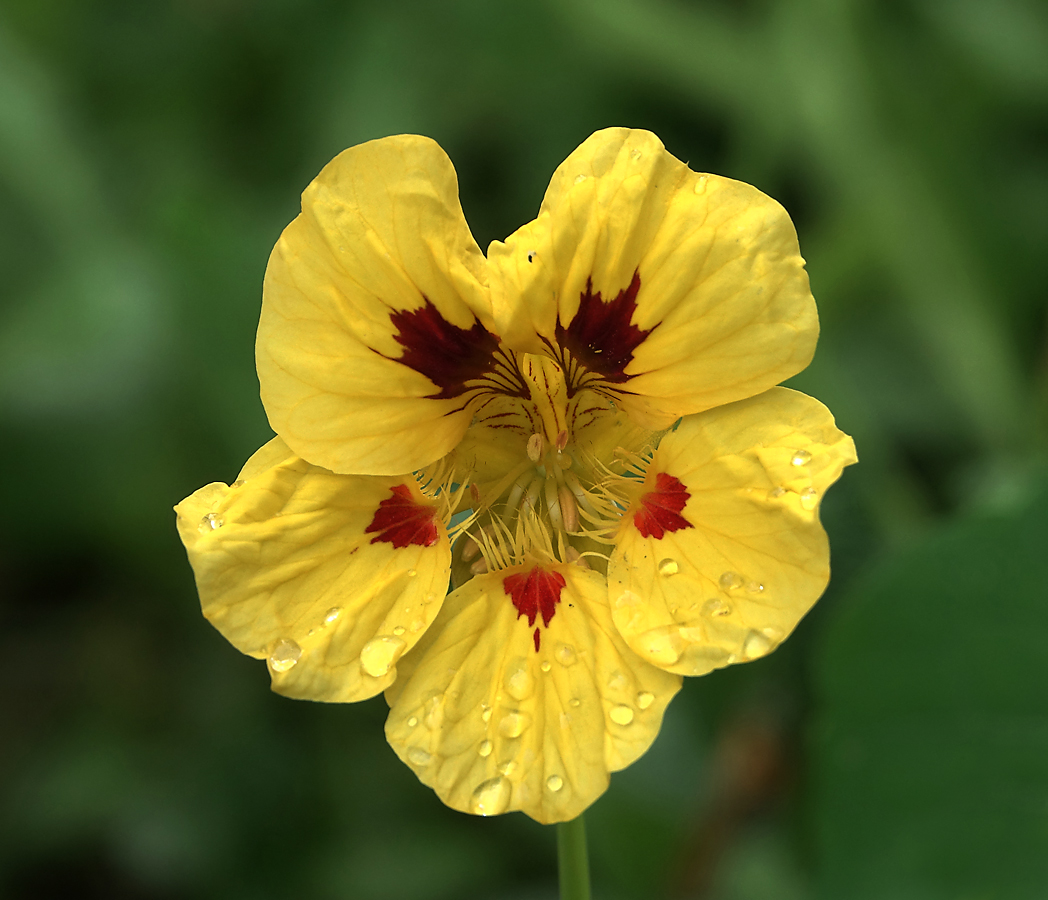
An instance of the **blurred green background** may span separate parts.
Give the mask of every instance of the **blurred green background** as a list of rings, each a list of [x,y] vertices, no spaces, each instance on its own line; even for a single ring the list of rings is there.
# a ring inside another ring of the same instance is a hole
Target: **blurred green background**
[[[795,219],[823,322],[816,362],[792,383],[829,404],[861,457],[822,507],[834,551],[831,589],[789,642],[769,658],[686,683],[654,748],[587,813],[598,898],[860,898],[1043,898],[1048,890],[1048,354],[1048,6],[1038,0],[554,0],[547,2],[292,2],[288,0],[4,0],[0,5],[0,843],[0,895],[12,898],[554,898],[554,832],[518,815],[483,821],[449,811],[396,760],[382,737],[383,699],[336,709],[272,696],[263,664],[239,656],[202,618],[170,506],[207,481],[228,480],[269,435],[253,371],[253,341],[266,257],[309,180],[343,147],[396,132],[434,136],[457,164],[465,212],[482,247],[533,217],[552,169],[592,131],[614,123],[652,129],[691,167],[746,180],[782,201]]]

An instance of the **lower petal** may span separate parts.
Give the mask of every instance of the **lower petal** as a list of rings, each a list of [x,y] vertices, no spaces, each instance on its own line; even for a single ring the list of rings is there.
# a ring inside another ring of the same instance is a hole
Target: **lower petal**
[[[447,588],[451,552],[445,527],[431,500],[420,493],[413,477],[340,476],[300,460],[277,437],[251,457],[233,486],[215,483],[201,489],[177,505],[179,531],[193,567],[204,615],[237,649],[256,658],[267,658],[274,690],[287,696],[331,702],[353,702],[377,695],[395,680],[397,659],[417,642],[438,613]]]
[[[645,752],[657,734],[666,705],[680,687],[680,678],[645,663],[630,651],[612,624],[603,575],[573,565],[551,565],[548,579],[564,578],[557,599],[546,595],[530,617],[516,608],[505,580],[529,574],[523,567],[475,577],[448,597],[437,623],[401,664],[399,679],[386,693],[391,706],[386,736],[399,757],[452,808],[485,816],[519,809],[542,823],[565,821],[577,816],[606,790],[610,773],[628,765]]]
[[[607,573],[615,623],[634,651],[655,665],[680,674],[701,675],[713,669],[765,655],[784,639],[820,596],[829,580],[829,546],[817,513],[822,494],[856,458],[853,441],[837,429],[828,410],[816,400],[785,388],[775,388],[759,396],[684,419],[662,442],[649,467],[645,486],[624,517]]]

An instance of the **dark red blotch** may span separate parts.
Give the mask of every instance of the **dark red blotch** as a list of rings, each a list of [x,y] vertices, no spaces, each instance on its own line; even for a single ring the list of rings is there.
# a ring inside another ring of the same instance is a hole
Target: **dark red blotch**
[[[370,525],[365,529],[365,533],[377,533],[370,543],[387,542],[399,549],[411,545],[431,546],[438,542],[439,535],[435,520],[436,511],[434,507],[417,502],[406,484],[391,487],[391,497],[381,501]]]
[[[694,526],[680,515],[690,495],[680,480],[664,472],[659,472],[656,478],[656,490],[645,493],[641,498],[640,507],[634,514],[634,524],[643,537],[663,538],[665,534]]]
[[[631,283],[614,298],[605,303],[600,293],[592,291],[592,279],[588,277],[585,291],[581,293],[578,310],[566,329],[558,320],[555,330],[557,343],[590,371],[600,374],[606,382],[621,383],[629,379],[623,371],[633,358],[633,352],[653,329],[643,330],[630,323],[636,307],[636,299],[641,283],[639,271],[635,271]]]
[[[405,353],[395,360],[424,375],[440,388],[438,392],[427,396],[433,399],[447,399],[457,397],[466,391],[466,383],[490,372],[494,366],[494,355],[499,345],[498,338],[486,330],[477,320],[470,329],[463,329],[448,322],[428,299],[423,297],[424,305],[414,310],[396,311],[391,316],[391,321],[397,331],[393,338],[405,348]]]
[[[511,597],[513,604],[518,611],[518,617],[527,616],[529,627],[535,626],[537,617],[541,615],[543,626],[548,627],[554,615],[566,582],[561,574],[536,566],[528,572],[511,575],[504,578],[504,590]],[[540,649],[540,630],[535,628],[533,639],[536,652]]]

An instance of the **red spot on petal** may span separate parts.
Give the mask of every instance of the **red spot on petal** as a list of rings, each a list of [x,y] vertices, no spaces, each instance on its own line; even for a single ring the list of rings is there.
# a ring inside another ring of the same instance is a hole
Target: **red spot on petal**
[[[592,291],[592,279],[587,279],[586,290],[581,293],[578,311],[565,329],[558,320],[555,330],[556,339],[560,347],[570,352],[575,359],[589,370],[600,374],[605,381],[612,383],[624,383],[629,377],[623,371],[633,358],[633,352],[653,329],[643,330],[632,324],[631,320],[636,308],[636,299],[641,283],[639,271],[635,271],[630,285],[611,300],[604,301],[600,293]]]
[[[439,534],[435,521],[436,511],[434,507],[417,502],[407,485],[402,484],[391,487],[391,497],[381,501],[373,519],[364,533],[378,533],[370,542],[388,542],[398,549],[411,545],[431,546],[438,542]]]
[[[554,615],[566,582],[561,574],[537,566],[528,572],[511,575],[504,578],[504,590],[510,596],[515,607],[518,611],[518,617],[527,616],[529,626],[535,626],[537,618],[541,615],[542,625],[548,627]],[[536,627],[533,636],[536,652],[540,644],[540,631]]]
[[[448,323],[428,298],[423,297],[424,305],[418,309],[397,311],[391,315],[391,322],[397,330],[394,339],[405,348],[405,352],[395,360],[413,369],[431,380],[441,390],[428,396],[434,399],[445,399],[457,397],[467,391],[466,382],[482,377],[494,368],[494,355],[499,346],[498,338],[489,332],[477,320],[469,330]]]
[[[656,490],[645,493],[640,499],[640,508],[634,514],[634,524],[643,537],[663,538],[665,534],[694,526],[680,515],[690,495],[681,481],[665,472],[659,472],[656,478]]]

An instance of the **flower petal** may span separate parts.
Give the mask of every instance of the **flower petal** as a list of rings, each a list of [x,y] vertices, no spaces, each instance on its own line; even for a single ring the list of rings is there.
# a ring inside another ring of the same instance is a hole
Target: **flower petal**
[[[179,532],[193,566],[204,614],[237,649],[256,658],[268,658],[274,691],[293,697],[336,702],[358,701],[381,692],[396,678],[396,660],[417,642],[438,612],[449,584],[450,548],[446,530],[430,500],[422,495],[412,478],[337,475],[301,460],[277,437],[253,455],[232,487],[217,482],[199,490],[176,506]]]
[[[475,577],[449,596],[434,628],[401,663],[399,679],[386,693],[391,709],[386,728],[387,738],[399,757],[451,808],[487,816],[517,809],[543,823],[566,821],[576,816],[606,790],[610,773],[628,765],[646,751],[657,734],[666,705],[680,687],[680,678],[645,663],[628,649],[612,624],[603,576],[570,564],[539,569],[531,584],[547,588],[528,617],[528,598],[512,597],[505,583],[517,576],[517,589],[537,570],[522,567]]]
[[[302,195],[302,213],[287,227],[273,250],[266,273],[255,353],[263,402],[274,430],[304,459],[337,472],[392,474],[418,469],[449,452],[469,423],[467,382],[490,372],[498,343],[491,327],[487,264],[468,229],[457,197],[457,179],[449,159],[433,140],[403,134],[353,147],[331,161]]]
[[[783,207],[749,185],[712,175],[697,174],[667,152],[653,133],[615,128],[597,132],[572,153],[554,174],[537,219],[489,249],[489,258],[499,277],[494,283],[497,327],[508,345],[534,352],[570,353],[594,378],[620,391],[622,404],[645,428],[665,428],[679,417],[758,394],[804,368],[813,356],[818,330],[817,315],[792,224]]]
[[[818,505],[825,491],[856,458],[853,441],[837,429],[829,411],[814,398],[783,388],[775,388],[759,396],[687,418],[662,441],[650,465],[644,486],[624,517],[607,573],[615,623],[633,650],[652,663],[681,674],[700,675],[715,668],[765,655],[787,636],[825,589],[829,576],[829,547],[818,517]]]

